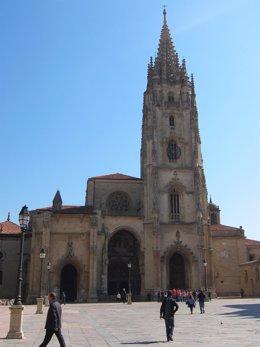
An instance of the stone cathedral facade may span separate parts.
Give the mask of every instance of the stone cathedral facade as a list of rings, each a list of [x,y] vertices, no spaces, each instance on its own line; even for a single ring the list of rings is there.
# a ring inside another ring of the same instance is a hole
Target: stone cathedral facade
[[[93,302],[113,296],[124,288],[129,291],[129,280],[134,298],[139,299],[146,298],[148,294],[154,295],[160,290],[172,288],[192,289],[209,288],[211,292],[221,295],[239,293],[242,274],[240,264],[248,262],[248,249],[243,229],[220,225],[220,210],[212,201],[208,202],[207,190],[203,166],[194,80],[187,75],[185,59],[181,63],[171,38],[164,10],[162,27],[156,59],[151,58],[148,67],[147,87],[144,93],[141,148],[141,177],[132,177],[119,173],[89,178],[87,184],[85,206],[63,206],[59,190],[56,194],[51,207],[41,208],[31,212],[31,222],[32,232],[30,258],[27,277],[26,297],[28,301],[34,301],[38,295],[41,272],[40,250],[44,248],[46,255],[43,265],[42,278],[43,293],[49,290],[66,291],[68,301],[84,301]],[[259,245],[255,240],[255,252],[260,256]]]

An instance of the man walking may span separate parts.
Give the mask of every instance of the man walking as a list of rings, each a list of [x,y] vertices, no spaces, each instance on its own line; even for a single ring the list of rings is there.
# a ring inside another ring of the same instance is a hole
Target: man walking
[[[197,297],[199,301],[200,312],[201,314],[205,313],[205,298],[206,298],[203,292],[201,291],[203,290],[199,290],[199,293]]]
[[[61,331],[61,319],[62,311],[60,303],[56,300],[56,294],[52,291],[49,295],[49,309],[47,315],[45,327],[46,331],[45,337],[43,341],[39,347],[43,347],[47,346],[51,339],[53,335],[54,334],[55,334],[58,340],[61,347],[66,347],[66,345],[63,337]]]
[[[174,315],[179,308],[178,304],[176,303],[172,297],[172,294],[170,290],[167,293],[167,297],[163,299],[160,310],[160,318],[163,318],[165,321],[166,333],[167,341],[173,341],[174,320]]]

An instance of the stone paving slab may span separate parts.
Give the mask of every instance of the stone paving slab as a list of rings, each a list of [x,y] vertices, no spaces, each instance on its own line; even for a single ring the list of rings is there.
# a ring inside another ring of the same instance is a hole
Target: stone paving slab
[[[75,304],[68,304],[63,307],[63,326],[62,330],[67,347],[123,347],[154,346],[199,347],[203,346],[222,347],[260,347],[260,299],[247,299],[216,299],[206,303],[206,314],[200,314],[198,304],[192,316],[184,302],[179,304],[180,308],[176,314],[175,321],[174,342],[166,342],[164,321],[159,319],[159,312],[160,304],[156,302],[150,302],[134,303],[130,305],[119,303]],[[29,305],[24,308],[23,325],[23,331],[25,336],[24,340],[9,340],[5,338],[9,329],[10,316],[8,307],[0,305],[0,346],[17,347],[38,347],[42,341],[45,333],[44,326],[48,307],[44,308],[44,314],[35,314],[37,306]],[[55,335],[49,344],[50,347],[57,347],[59,344]]]

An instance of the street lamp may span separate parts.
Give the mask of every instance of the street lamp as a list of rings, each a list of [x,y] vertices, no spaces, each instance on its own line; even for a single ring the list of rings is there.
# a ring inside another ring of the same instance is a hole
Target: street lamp
[[[42,248],[40,252],[40,259],[41,263],[40,274],[40,280],[39,293],[39,297],[37,299],[37,309],[36,314],[42,314],[43,312],[43,305],[42,288],[42,278],[43,264],[43,260],[44,260],[46,255],[45,252],[44,248]]]
[[[39,294],[39,298],[42,298],[42,278],[43,264],[43,260],[44,260],[46,256],[44,248],[42,248],[40,252],[41,267],[40,272],[40,281]]]
[[[19,263],[17,280],[16,297],[13,306],[9,308],[10,310],[10,328],[8,333],[6,337],[8,339],[22,339],[24,336],[22,329],[22,319],[24,306],[22,304],[22,297],[23,263],[24,241],[25,234],[27,230],[30,217],[29,212],[27,206],[23,206],[19,214],[19,222],[21,230],[20,252],[19,255]]]
[[[131,269],[132,265],[130,261],[129,260],[128,267],[128,291],[127,300],[127,304],[132,304],[132,300],[131,295],[132,297],[131,290]]]
[[[50,289],[50,276],[51,264],[52,263],[48,262],[47,267],[48,274],[47,283],[47,292],[44,299],[46,301],[44,302],[46,307],[49,306],[48,293],[49,295]]]
[[[207,291],[207,264],[206,260],[203,260],[204,272],[205,286],[205,291]]]
[[[50,288],[50,276],[51,264],[49,261],[47,265],[48,275],[48,283],[47,294],[49,294]]]

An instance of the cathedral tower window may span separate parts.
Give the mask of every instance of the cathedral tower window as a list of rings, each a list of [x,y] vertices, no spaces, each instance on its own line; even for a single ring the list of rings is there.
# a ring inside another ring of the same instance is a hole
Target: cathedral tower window
[[[175,121],[174,116],[171,115],[169,118],[169,126],[172,128],[174,128],[175,124]]]
[[[174,103],[174,96],[172,92],[168,93],[168,103]]]
[[[167,150],[167,154],[170,161],[175,161],[179,158],[181,154],[181,150],[178,146],[174,141],[170,141],[168,144]]]
[[[170,194],[170,218],[174,220],[180,220],[180,197],[178,191],[177,192],[174,188],[173,190]]]

